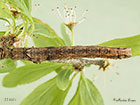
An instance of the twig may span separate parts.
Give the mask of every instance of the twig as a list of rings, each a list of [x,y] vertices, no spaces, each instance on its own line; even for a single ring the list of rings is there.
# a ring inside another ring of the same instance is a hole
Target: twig
[[[94,60],[80,59],[58,59],[56,60],[50,60],[50,62],[61,63],[65,63],[69,64],[78,65],[85,66],[90,65],[94,64],[92,65],[97,65],[101,67],[103,67],[105,63],[105,61],[103,60]]]
[[[50,62],[60,63],[71,64],[72,64],[75,70],[78,71],[82,71],[82,69],[86,66],[91,65],[95,65],[99,66],[99,69],[103,69],[103,72],[105,70],[107,66],[106,65],[105,60],[91,60],[83,59],[79,58],[81,59],[64,59],[50,60]]]

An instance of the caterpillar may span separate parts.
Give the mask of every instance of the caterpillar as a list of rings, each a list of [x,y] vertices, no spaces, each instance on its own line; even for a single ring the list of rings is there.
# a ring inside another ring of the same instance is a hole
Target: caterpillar
[[[119,59],[128,58],[132,56],[131,52],[131,48],[119,48],[111,47],[93,46],[62,46],[60,47],[49,47],[33,48],[35,47],[29,48],[0,48],[0,59],[4,59],[6,58],[14,60],[26,60],[33,61],[35,63],[39,63],[43,61],[49,60],[64,59],[68,59],[85,58],[102,58],[115,59]]]

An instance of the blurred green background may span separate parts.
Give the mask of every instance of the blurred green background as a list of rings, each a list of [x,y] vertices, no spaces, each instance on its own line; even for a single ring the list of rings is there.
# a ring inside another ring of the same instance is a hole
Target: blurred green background
[[[40,19],[44,22],[48,24],[60,35],[60,22],[56,15],[51,10],[58,6],[63,9],[64,3],[67,3],[68,6],[77,6],[76,10],[77,18],[80,17],[83,12],[87,9],[89,10],[85,16],[86,20],[80,24],[76,26],[74,30],[75,38],[75,45],[95,45],[100,43],[106,41],[116,38],[126,37],[140,34],[140,0],[33,0],[33,4],[32,13],[33,16]],[[88,78],[92,80],[95,79],[94,83],[101,93],[104,99],[105,105],[140,105],[140,86],[139,82],[140,78],[139,74],[140,58],[139,56],[128,59],[122,60],[111,60],[112,66],[111,64],[110,69],[105,72],[101,71],[98,71],[98,67],[94,66],[88,67],[90,68],[85,68],[85,73]],[[33,83],[19,86],[15,88],[4,88],[0,82],[0,105],[19,105],[22,100],[36,87],[40,84],[49,79],[53,77],[56,73],[52,73],[48,75]],[[76,79],[65,101],[65,105],[69,102],[74,93],[76,89],[77,83]],[[117,102],[112,99],[127,99],[129,98],[137,101],[133,102]],[[14,98],[17,100],[12,102],[8,101],[4,101],[4,98]],[[3,30],[4,22],[0,21],[1,25],[0,26],[0,30]],[[2,78],[7,74],[0,74],[0,80],[2,83]],[[40,4],[40,6],[35,6],[35,4]],[[63,14],[63,10],[61,13]]]

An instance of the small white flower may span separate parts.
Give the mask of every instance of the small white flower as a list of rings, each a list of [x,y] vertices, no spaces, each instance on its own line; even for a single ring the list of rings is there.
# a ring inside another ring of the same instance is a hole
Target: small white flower
[[[88,10],[87,8],[83,13],[82,16],[77,19],[75,10],[76,8],[76,6],[68,8],[66,3],[64,3],[64,11],[63,9],[64,13],[64,15],[63,17],[60,11],[60,8],[58,7],[56,8],[56,12],[58,15],[61,22],[62,22],[71,29],[76,25],[79,24],[85,20],[85,15]],[[53,11],[55,10],[53,9],[52,9]]]

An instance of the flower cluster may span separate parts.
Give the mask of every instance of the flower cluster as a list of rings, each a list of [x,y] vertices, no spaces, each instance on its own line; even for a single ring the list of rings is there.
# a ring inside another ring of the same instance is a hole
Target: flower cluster
[[[88,9],[85,10],[81,16],[81,18],[80,16],[77,20],[75,9],[76,9],[76,6],[68,8],[66,2],[64,5],[64,15],[63,17],[60,11],[60,9],[58,6],[56,9],[56,13],[58,14],[59,18],[61,21],[62,22],[71,30],[72,30],[75,25],[82,23],[85,19],[85,15],[88,10]],[[54,9],[53,10],[54,12]]]

